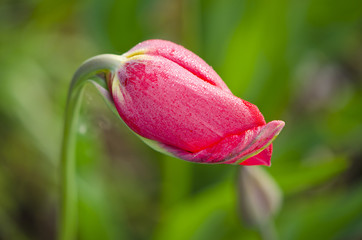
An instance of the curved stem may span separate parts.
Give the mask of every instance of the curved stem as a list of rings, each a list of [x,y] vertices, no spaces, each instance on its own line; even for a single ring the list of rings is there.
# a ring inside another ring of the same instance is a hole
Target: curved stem
[[[271,219],[268,221],[263,225],[259,227],[261,238],[264,240],[274,240],[278,239],[277,232],[276,230],[272,219]]]
[[[74,75],[71,84],[68,94],[65,116],[64,131],[63,136],[61,162],[60,163],[61,177],[60,181],[61,185],[61,213],[58,231],[58,240],[72,240],[76,238],[77,220],[77,194],[76,173],[75,154],[76,136],[78,124],[81,99],[85,83],[91,78],[95,78],[98,73],[105,73],[106,78],[111,77],[117,68],[122,64],[124,57],[110,54],[104,54],[92,58],[83,63],[78,69]],[[106,79],[101,78],[106,85]]]

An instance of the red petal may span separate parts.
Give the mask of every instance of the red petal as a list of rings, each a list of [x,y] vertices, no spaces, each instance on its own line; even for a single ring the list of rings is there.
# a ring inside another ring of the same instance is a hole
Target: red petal
[[[213,85],[218,87],[226,92],[231,93],[229,89],[217,73],[205,61],[195,54],[182,46],[166,40],[152,39],[154,40],[148,40],[140,43],[130,50],[125,56],[131,56],[141,54],[148,54],[152,55],[161,56],[169,60],[174,62],[192,73],[201,79]]]
[[[270,166],[271,164],[272,148],[272,144],[270,144],[269,147],[268,147],[258,154],[252,157],[247,159],[241,163],[239,164],[242,165],[250,166],[257,165],[261,165]]]
[[[284,126],[284,122],[276,120],[270,122],[265,125],[244,131],[239,135],[233,135],[225,138],[215,145],[195,153],[189,152],[169,146],[164,146],[169,152],[182,159],[194,162],[205,163],[222,163],[231,164],[254,165],[270,165],[270,160],[272,149],[271,143],[280,132]]]
[[[265,120],[257,107],[200,79],[179,65],[160,56],[141,55],[128,60],[119,70],[112,86],[112,94],[116,108],[124,121],[132,130],[145,138],[150,139],[184,150],[195,153],[218,143],[226,137],[240,134],[246,130],[265,125]]]

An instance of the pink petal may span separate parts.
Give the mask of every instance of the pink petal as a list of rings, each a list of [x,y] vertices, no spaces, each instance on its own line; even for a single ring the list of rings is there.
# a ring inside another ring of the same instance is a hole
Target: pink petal
[[[241,163],[239,164],[242,165],[250,166],[257,165],[261,165],[270,166],[271,164],[272,149],[273,149],[272,145],[271,143],[268,147],[258,154],[254,156],[247,159]]]
[[[245,159],[252,158],[244,165],[269,165],[272,148],[270,144],[280,132],[284,126],[284,121],[275,120],[270,122],[265,125],[253,128],[245,131],[238,135],[232,135],[225,138],[215,145],[195,153],[189,152],[169,146],[164,146],[167,150],[175,155],[175,156],[188,161],[203,163],[215,163],[238,164],[242,164]]]
[[[138,54],[147,54],[152,55],[161,56],[167,59],[176,63],[201,79],[213,85],[218,87],[226,92],[231,93],[229,89],[217,73],[203,60],[198,56],[192,52],[186,49],[182,46],[169,41],[154,39],[156,40],[148,40],[140,43],[130,50],[125,56],[130,56]]]
[[[118,72],[118,79],[113,81],[112,96],[116,107],[121,117],[130,128],[142,137],[157,141],[173,147],[194,153],[210,147],[221,141],[227,136],[233,136],[253,127],[265,125],[264,118],[256,106],[243,100],[204,81],[177,64],[162,57],[138,55],[130,58]]]

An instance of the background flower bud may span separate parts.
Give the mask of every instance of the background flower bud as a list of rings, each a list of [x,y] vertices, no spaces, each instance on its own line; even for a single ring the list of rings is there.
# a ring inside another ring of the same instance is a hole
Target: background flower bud
[[[226,85],[212,68],[196,55],[181,46],[168,41],[158,40],[149,40],[139,44],[123,55],[124,57],[117,71],[108,83],[115,105],[120,116],[129,127],[140,136],[153,142],[157,149],[161,148],[173,155],[185,160],[202,163],[221,163],[255,165],[269,165],[272,151],[271,143],[285,125],[283,121],[273,121],[266,124],[264,118],[256,106],[233,95]]]
[[[257,226],[262,227],[270,220],[272,216],[276,214],[281,205],[282,199],[282,193],[279,187],[272,177],[263,169],[258,166],[254,166],[250,167],[241,167],[239,173],[238,179],[239,201],[239,205],[244,223],[251,226]]]

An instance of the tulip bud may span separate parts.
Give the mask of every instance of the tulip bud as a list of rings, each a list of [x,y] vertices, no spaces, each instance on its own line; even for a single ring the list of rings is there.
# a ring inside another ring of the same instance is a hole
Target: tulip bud
[[[271,143],[283,128],[285,122],[276,120],[266,123],[262,115],[256,106],[233,95],[229,89],[215,71],[198,56],[181,46],[168,41],[160,40],[148,40],[139,44],[118,58],[119,64],[118,69],[108,76],[107,83],[113,102],[122,120],[149,145],[158,150],[188,161],[203,163],[220,163],[250,165],[269,165],[272,152],[272,147]]]
[[[264,170],[260,167],[254,166],[252,167],[241,167],[238,181],[239,199],[241,214],[245,224],[252,226],[264,227],[268,221],[270,221],[271,217],[276,214],[280,207],[282,198],[282,194],[280,189],[272,177]]]

